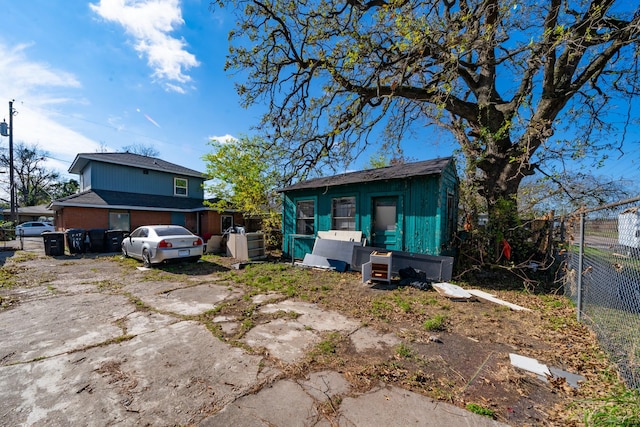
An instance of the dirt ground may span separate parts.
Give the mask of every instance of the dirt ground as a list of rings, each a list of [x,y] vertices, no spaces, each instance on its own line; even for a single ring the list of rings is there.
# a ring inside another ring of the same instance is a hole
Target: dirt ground
[[[299,378],[309,373],[330,370],[339,372],[347,378],[354,389],[365,392],[382,381],[462,407],[473,404],[488,411],[496,420],[516,426],[582,425],[585,408],[618,382],[617,375],[589,329],[575,321],[575,308],[561,295],[535,295],[518,290],[505,290],[495,286],[462,285],[487,291],[506,301],[531,309],[531,311],[517,311],[483,300],[453,301],[433,291],[387,284],[361,284],[361,275],[355,272],[340,273],[294,267],[275,259],[234,269],[235,260],[218,256],[206,256],[202,263],[166,265],[155,270],[150,280],[196,281],[202,276],[215,274],[222,284],[244,288],[248,293],[280,292],[284,299],[305,301],[339,313],[381,334],[394,334],[401,343],[390,350],[384,346],[364,353],[354,350],[352,341],[338,333],[330,333],[302,361],[283,367],[287,377]],[[226,303],[198,318],[222,341],[240,346],[247,351],[263,355],[264,349],[250,347],[240,341],[266,315],[254,309],[255,303],[248,298],[239,298],[232,304]],[[44,290],[51,278],[48,272],[46,259],[36,256],[28,256],[20,262],[3,266],[0,290],[0,310],[10,310],[21,303],[21,289],[41,286]],[[119,283],[138,262],[113,255],[100,258],[109,266],[77,272],[73,262],[66,263],[68,277],[87,278],[112,294],[120,292]],[[511,366],[509,353],[535,358],[546,365],[585,377],[578,387],[573,387],[561,378],[541,378]],[[213,317],[235,317],[241,325],[240,329],[227,330],[213,323]],[[139,310],[149,309],[140,303]]]

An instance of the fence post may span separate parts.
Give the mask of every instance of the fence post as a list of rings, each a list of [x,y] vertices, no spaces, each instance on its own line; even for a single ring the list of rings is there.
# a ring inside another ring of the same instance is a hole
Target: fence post
[[[579,252],[577,278],[577,321],[581,323],[582,301],[582,275],[583,269],[584,247],[584,234],[585,226],[584,222],[585,218],[585,214],[583,211],[580,215],[580,229]]]

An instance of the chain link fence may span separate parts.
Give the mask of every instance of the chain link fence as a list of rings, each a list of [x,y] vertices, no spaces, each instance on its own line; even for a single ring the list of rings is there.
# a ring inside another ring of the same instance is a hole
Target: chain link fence
[[[567,257],[567,268],[565,276],[565,295],[569,297],[576,303],[578,320],[585,322],[595,331],[601,344],[609,354],[610,358],[618,365],[621,374],[629,386],[640,390],[640,197],[582,212],[564,220]]]

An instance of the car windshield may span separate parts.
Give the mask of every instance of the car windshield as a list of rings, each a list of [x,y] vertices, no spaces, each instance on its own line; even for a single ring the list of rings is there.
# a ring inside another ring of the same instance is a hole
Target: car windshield
[[[161,237],[170,236],[187,235],[191,235],[192,233],[188,231],[188,230],[184,228],[179,226],[177,226],[173,227],[159,228],[155,229],[156,234]]]

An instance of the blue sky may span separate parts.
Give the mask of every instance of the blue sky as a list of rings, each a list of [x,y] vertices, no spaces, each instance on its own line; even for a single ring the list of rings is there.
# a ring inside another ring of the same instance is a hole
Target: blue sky
[[[123,147],[137,144],[155,147],[163,159],[205,172],[202,157],[208,150],[207,140],[247,134],[259,116],[259,111],[240,109],[231,78],[223,70],[227,46],[227,34],[234,21],[232,16],[220,11],[211,14],[208,0],[171,0],[139,1],[109,0],[54,2],[48,0],[4,1],[0,2],[3,17],[0,35],[0,76],[0,120],[8,118],[8,102],[13,99],[18,114],[14,116],[14,143],[36,144],[51,155],[49,167],[62,171],[66,178],[76,178],[66,172],[78,152],[121,151]],[[6,148],[9,138],[1,138],[0,143]]]
[[[65,179],[77,177],[66,172],[78,152],[121,151],[123,147],[134,145],[153,146],[162,159],[204,172],[206,167],[201,157],[210,150],[207,141],[251,134],[251,127],[259,121],[261,108],[242,109],[233,86],[233,77],[223,71],[228,45],[227,36],[236,21],[232,12],[218,9],[213,13],[209,8],[209,0],[106,0],[56,2],[49,0],[0,0],[3,19],[0,34],[0,119],[8,119],[8,101],[13,100],[18,113],[14,118],[14,143],[36,144],[50,155],[48,167],[60,171]],[[436,146],[427,146],[410,141],[404,143],[407,156],[419,160],[450,155],[455,147],[447,133],[430,128],[423,133],[428,141],[439,140],[446,141]],[[633,128],[623,160],[610,161],[598,174],[638,179],[637,128]],[[358,169],[368,160],[368,153],[351,167]],[[7,148],[9,138],[0,138],[0,146]]]

